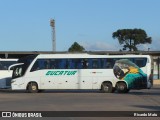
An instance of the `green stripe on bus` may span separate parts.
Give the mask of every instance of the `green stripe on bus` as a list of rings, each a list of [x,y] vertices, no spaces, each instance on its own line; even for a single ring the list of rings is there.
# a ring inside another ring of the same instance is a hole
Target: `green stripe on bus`
[[[76,71],[48,71],[46,74],[46,76],[55,76],[68,75],[69,76],[70,75],[74,75],[78,72]]]

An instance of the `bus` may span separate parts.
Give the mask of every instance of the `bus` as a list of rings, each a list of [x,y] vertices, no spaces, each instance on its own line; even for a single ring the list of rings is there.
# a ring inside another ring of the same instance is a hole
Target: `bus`
[[[18,60],[17,64],[11,65],[10,68],[13,67],[13,71],[11,85],[12,90],[26,90],[32,93],[36,93],[43,90],[64,89],[89,89],[100,90],[106,93],[111,93],[117,91],[120,93],[127,93],[131,89],[150,89],[153,83],[152,74],[153,74],[151,57],[148,55],[105,55],[81,54],[71,54],[43,54],[33,55],[22,58]]]
[[[1,59],[0,57],[0,88],[7,88],[11,86],[10,83],[11,78],[12,74],[12,72],[9,72],[8,69],[9,66],[16,63],[17,61],[17,59]]]

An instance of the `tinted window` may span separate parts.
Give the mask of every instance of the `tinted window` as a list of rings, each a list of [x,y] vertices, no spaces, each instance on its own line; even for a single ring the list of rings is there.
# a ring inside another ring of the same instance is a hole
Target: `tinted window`
[[[56,68],[56,61],[51,59],[37,59],[32,68],[31,71],[34,71],[44,69],[52,69]]]
[[[101,68],[100,61],[100,59],[92,59],[92,69],[96,69]]]
[[[147,58],[134,58],[133,61],[138,67],[145,67],[147,62]]]
[[[106,64],[106,68],[109,69],[113,69],[113,67],[116,61],[120,59],[118,58],[107,58]]]
[[[104,59],[100,59],[101,64],[101,68],[107,68],[107,59],[103,58]]]
[[[84,60],[81,59],[72,59],[71,62],[71,68],[74,69],[82,69],[83,67],[82,61]]]
[[[71,69],[72,65],[71,67],[71,60],[69,59],[53,59],[56,61],[55,64],[56,65],[55,69]]]
[[[25,71],[26,69],[24,65],[16,65],[18,66],[14,66],[12,76],[13,79],[16,78],[23,76],[25,73]]]
[[[7,70],[9,66],[16,63],[16,61],[0,61],[0,70]]]
[[[116,61],[120,59],[128,59],[126,58],[93,58],[85,59],[87,58],[79,59],[74,58],[72,59],[38,59],[34,64],[31,70],[32,71],[43,69],[113,69],[113,67]],[[136,64],[137,66],[142,67],[146,65],[146,63],[147,59],[145,58],[127,58]]]

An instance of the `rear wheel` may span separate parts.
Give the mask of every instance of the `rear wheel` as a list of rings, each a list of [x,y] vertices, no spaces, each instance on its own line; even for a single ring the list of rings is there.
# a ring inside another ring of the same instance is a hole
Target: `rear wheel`
[[[37,93],[38,91],[38,87],[37,83],[31,82],[28,86],[28,91],[31,93]]]
[[[103,83],[102,86],[102,92],[107,93],[112,93],[112,88],[113,90],[112,85],[111,83]]]
[[[118,93],[125,93],[130,90],[128,88],[127,90],[127,85],[123,82],[119,82],[121,83],[117,83],[117,89]]]

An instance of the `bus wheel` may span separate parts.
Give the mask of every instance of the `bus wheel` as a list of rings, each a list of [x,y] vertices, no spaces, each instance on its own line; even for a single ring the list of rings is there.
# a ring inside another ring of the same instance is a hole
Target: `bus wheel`
[[[123,82],[121,82],[117,84],[117,89],[118,93],[127,93],[127,90],[129,93],[129,89],[128,91],[126,84]]]
[[[28,86],[28,91],[31,93],[37,93],[38,91],[38,87],[37,83],[31,82]]]
[[[112,93],[112,84],[108,82],[107,83],[103,83],[102,86],[102,92],[107,93]]]

